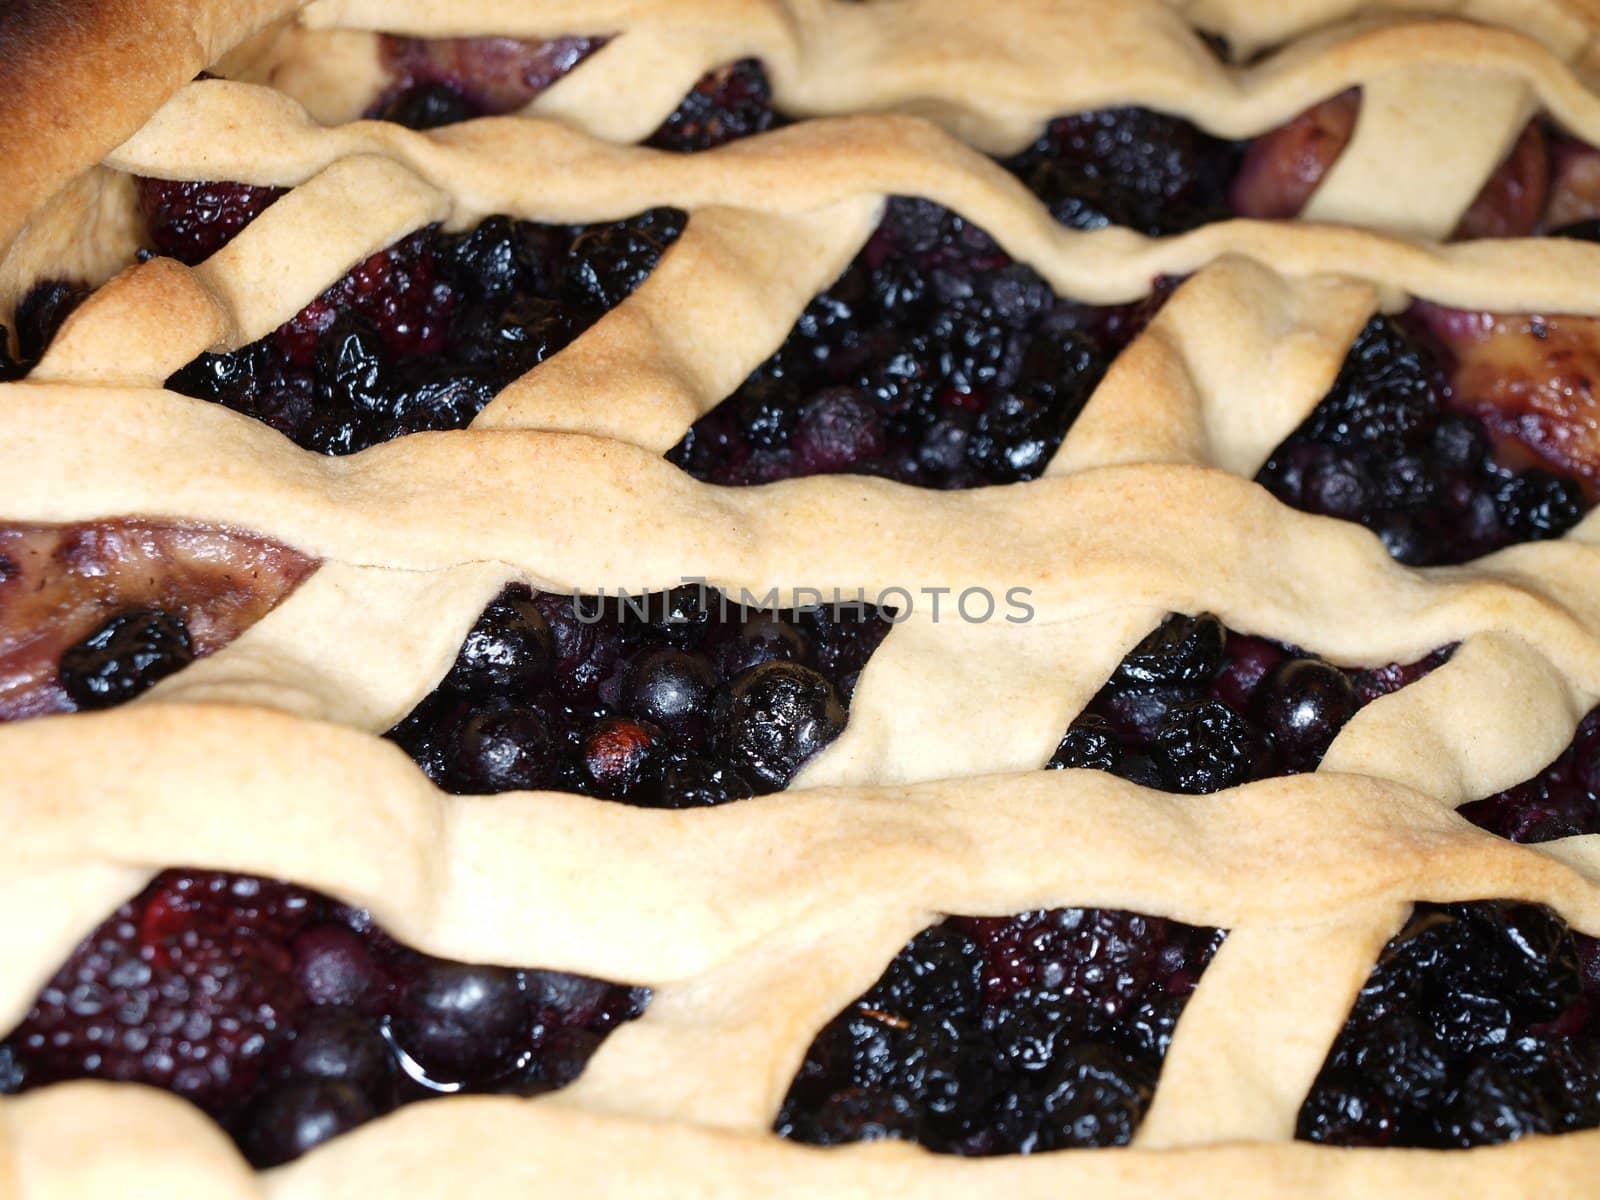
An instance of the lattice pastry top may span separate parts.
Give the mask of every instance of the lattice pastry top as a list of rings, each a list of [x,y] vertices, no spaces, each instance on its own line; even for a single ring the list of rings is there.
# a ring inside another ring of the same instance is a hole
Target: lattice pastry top
[[[1600,699],[1600,517],[1579,518],[1600,485],[1600,332],[1600,93],[1588,3],[1157,0],[341,0],[15,2],[0,12],[0,72],[13,99],[0,138],[0,304],[15,335],[0,398],[0,719],[7,769],[0,930],[0,1170],[8,1194],[330,1197],[457,1188],[564,1195],[1277,1195],[1586,1195],[1599,1151],[1600,1093],[1561,1109],[1549,1078],[1596,1093],[1600,954],[1600,768],[1586,714]],[[895,598],[892,628],[796,615],[701,628],[685,580],[794,610],[812,590]],[[647,621],[583,628],[558,597],[675,589]],[[932,1028],[983,1039],[994,1076],[934,1080]],[[527,655],[544,655],[541,699],[485,702],[475,688],[527,685]],[[521,1074],[472,1084],[487,1037]],[[1528,956],[1503,978],[1472,973],[1509,944]],[[927,998],[939,976],[971,1011],[959,1021]]]

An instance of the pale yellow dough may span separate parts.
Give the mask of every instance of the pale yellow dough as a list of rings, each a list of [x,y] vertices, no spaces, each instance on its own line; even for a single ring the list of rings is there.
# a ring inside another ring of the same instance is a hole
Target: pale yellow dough
[[[0,301],[62,266],[106,285],[72,317],[29,382],[0,387],[0,518],[33,523],[147,514],[248,527],[325,560],[317,575],[238,641],[122,710],[0,728],[6,782],[0,832],[0,1027],[8,1027],[82,934],[165,865],[207,866],[293,879],[370,909],[396,934],[432,954],[584,971],[657,989],[647,1015],[610,1036],[578,1083],[549,1099],[457,1098],[407,1108],[260,1176],[195,1109],[147,1088],[75,1083],[0,1102],[0,1193],[32,1199],[116,1194],[288,1200],[422,1194],[709,1197],[1575,1197],[1595,1194],[1600,1131],[1465,1152],[1324,1149],[1292,1142],[1295,1114],[1377,953],[1415,900],[1530,898],[1600,935],[1600,837],[1518,847],[1475,830],[1452,810],[1536,773],[1600,696],[1600,515],[1559,541],[1514,548],[1460,569],[1404,569],[1362,528],[1287,510],[1248,480],[1326,391],[1363,322],[1416,296],[1463,306],[1600,313],[1600,247],[1553,241],[1439,245],[1532,112],[1600,143],[1590,5],[1507,0],[1376,5],[1346,0],[873,0],[320,0],[298,13],[294,0],[94,0],[85,21],[35,20],[37,44],[73,50],[52,73],[26,57],[0,66],[27,116],[0,136],[11,179],[0,201]],[[458,799],[439,793],[381,732],[439,681],[483,605],[511,578],[560,589],[668,587],[691,575],[731,588],[1029,587],[1039,617],[1026,627],[912,620],[893,631],[860,680],[848,729],[786,793],[703,812],[661,813],[553,793]],[[1193,275],[1110,372],[1043,479],[944,495],[846,476],[727,491],[690,481],[660,456],[781,342],[805,303],[851,261],[891,194],[925,195],[970,217],[1067,295],[1101,303],[1138,298],[1157,274]],[[1132,1148],[962,1162],[896,1143],[816,1151],[769,1132],[778,1105],[815,1031],[869,984],[908,937],[946,912],[999,914],[1055,904],[1124,907],[1232,930],[1180,1021],[1154,1105]],[[234,412],[160,390],[193,355],[258,339],[364,256],[431,221],[462,228],[494,212],[556,222],[613,219],[664,203],[689,210],[689,227],[644,286],[570,348],[505,390],[467,432],[415,435],[346,459],[321,458]],[[1450,664],[1353,719],[1318,772],[1199,799],[1162,795],[1092,772],[1039,772],[1068,722],[1130,647],[1170,610],[1217,612],[1231,627],[1301,644],[1348,665],[1405,660],[1460,641]],[[1227,222],[1157,242],[1123,230],[1071,233],[981,152],[1016,150],[1053,114],[1142,102],[1245,137],[1354,84],[1375,102],[1307,223]],[[422,133],[353,119],[380,86],[374,29],[426,34],[618,35],[520,115]],[[206,264],[130,263],[138,235],[128,173],[271,183],[295,189]],[[825,118],[691,159],[635,149],[704,70],[749,54],[764,58],[786,111]],[[1222,33],[1242,57],[1285,44],[1247,67],[1216,60],[1198,32]],[[186,82],[219,59],[230,82]],[[94,81],[128,78],[113,101]]]

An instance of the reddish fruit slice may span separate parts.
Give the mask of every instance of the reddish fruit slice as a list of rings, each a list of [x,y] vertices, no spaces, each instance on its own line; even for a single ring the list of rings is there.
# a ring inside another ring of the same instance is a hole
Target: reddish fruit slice
[[[417,86],[443,85],[456,91],[483,114],[507,113],[520,109],[606,43],[607,38],[564,37],[545,40],[523,40],[501,37],[425,39],[385,37],[381,49],[382,61],[395,78],[394,94]]]
[[[1349,143],[1360,109],[1360,90],[1352,89],[1313,106],[1284,125],[1256,138],[1247,150],[1231,195],[1232,206],[1239,216],[1258,219],[1284,219],[1298,216],[1323,178]]]
[[[1566,315],[1549,316],[1476,313],[1419,304],[1416,310],[1455,356],[1451,393],[1453,406],[1479,417],[1494,438],[1501,458],[1514,469],[1539,464],[1580,481],[1592,497],[1600,486],[1600,318]]]
[[[1526,237],[1535,231],[1545,213],[1549,198],[1551,181],[1550,157],[1546,135],[1538,122],[1531,122],[1525,128],[1510,152],[1484,186],[1461,220],[1454,234],[1455,240]]]

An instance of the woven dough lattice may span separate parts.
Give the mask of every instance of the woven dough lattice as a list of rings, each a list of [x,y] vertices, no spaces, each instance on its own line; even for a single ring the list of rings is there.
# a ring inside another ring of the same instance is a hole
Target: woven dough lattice
[[[84,931],[163,866],[186,863],[290,879],[367,907],[396,935],[435,955],[576,970],[654,987],[651,1009],[607,1040],[576,1085],[546,1099],[458,1098],[407,1108],[260,1176],[195,1109],[148,1089],[82,1082],[0,1102],[0,1175],[10,1193],[329,1197],[460,1188],[559,1195],[1124,1195],[1178,1182],[1192,1195],[1471,1195],[1588,1193],[1600,1131],[1466,1152],[1334,1151],[1292,1142],[1295,1114],[1377,953],[1414,901],[1525,897],[1600,935],[1600,842],[1590,836],[1520,847],[1475,830],[1453,808],[1526,778],[1555,756],[1600,692],[1600,522],[1457,569],[1405,569],[1363,529],[1285,509],[1249,478],[1327,390],[1363,322],[1416,296],[1465,307],[1600,313],[1600,249],[1538,241],[1439,245],[1532,112],[1600,143],[1589,24],[1576,4],[1303,2],[964,0],[364,0],[102,3],[90,21],[29,20],[27,34],[68,54],[50,71],[25,53],[5,66],[38,122],[14,124],[16,184],[0,202],[0,298],[63,264],[105,285],[74,315],[28,381],[0,388],[0,464],[6,520],[61,523],[142,513],[250,528],[324,560],[315,576],[237,642],[115,713],[38,720],[0,729],[9,782],[0,849],[0,1017],[8,1028]],[[1038,618],[1026,627],[912,619],[895,627],[861,679],[848,729],[786,793],[695,813],[650,812],[556,793],[449,798],[377,736],[438,682],[479,611],[509,578],[563,591],[672,586],[687,574],[733,590],[1030,587]],[[1074,299],[1132,300],[1159,274],[1193,275],[1115,365],[1041,480],[950,495],[841,476],[729,491],[694,482],[660,456],[781,342],[806,302],[846,266],[893,194],[923,195],[967,216]],[[812,1035],[938,915],[1063,905],[1123,907],[1232,931],[1178,1024],[1154,1105],[1131,1148],[967,1162],[892,1142],[821,1151],[778,1140],[770,1123]],[[365,255],[432,221],[459,228],[495,212],[550,222],[616,219],[658,204],[688,210],[688,228],[643,287],[567,350],[504,390],[468,431],[411,436],[345,459],[322,459],[234,412],[160,389],[195,354],[260,338]],[[1318,771],[1198,799],[1159,794],[1092,772],[1038,772],[1063,730],[1126,651],[1169,611],[1198,611],[1353,665],[1405,661],[1459,641],[1450,663],[1351,720]],[[1121,230],[1068,232],[985,154],[1017,150],[1053,115],[1119,102],[1158,106],[1225,136],[1253,135],[1352,85],[1365,89],[1360,127],[1303,223],[1227,222],[1158,242]],[[359,120],[377,28],[422,36],[615,34],[602,51],[519,114],[422,133]],[[294,189],[200,268],[133,260],[129,174],[269,183]],[[763,59],[785,112],[821,118],[696,157],[634,149],[703,71],[746,55]],[[250,45],[259,82],[183,82],[283,19],[296,23]],[[1223,33],[1240,52],[1291,41],[1251,67],[1221,66],[1199,32]],[[108,68],[130,77],[115,105],[87,99]],[[71,139],[41,134],[65,112],[79,122]]]

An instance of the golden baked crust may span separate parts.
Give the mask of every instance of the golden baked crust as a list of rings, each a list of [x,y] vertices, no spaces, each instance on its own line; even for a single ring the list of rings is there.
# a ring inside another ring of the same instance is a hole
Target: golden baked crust
[[[173,40],[109,108],[75,65],[57,86],[16,53],[4,67],[40,113],[94,112],[83,136],[46,152],[42,115],[24,127],[25,188],[0,200],[0,291],[11,299],[95,217],[103,275],[127,259],[125,173],[295,186],[200,268],[157,259],[119,273],[72,317],[28,382],[0,387],[0,466],[6,519],[41,523],[140,514],[246,526],[325,561],[320,571],[242,638],[122,710],[0,728],[9,793],[0,858],[0,1025],[9,1025],[83,932],[159,868],[176,862],[289,878],[372,908],[387,928],[432,954],[577,970],[654,986],[649,1012],[610,1037],[574,1086],[548,1099],[461,1098],[405,1109],[258,1177],[194,1109],[149,1089],[78,1083],[0,1102],[0,1177],[27,1198],[123,1192],[302,1198],[463,1188],[568,1195],[943,1195],[1488,1196],[1592,1194],[1600,1131],[1464,1152],[1337,1150],[1292,1143],[1295,1114],[1378,950],[1414,900],[1529,898],[1600,934],[1600,838],[1517,846],[1471,828],[1452,809],[1529,776],[1553,757],[1600,694],[1600,515],[1559,541],[1520,546],[1457,569],[1402,568],[1363,529],[1286,510],[1248,479],[1326,391],[1362,323],[1415,295],[1455,305],[1600,313],[1600,247],[1548,242],[1439,245],[1532,109],[1600,142],[1580,5],[1444,4],[1479,21],[1383,19],[1352,3],[1169,5],[1139,0],[882,0],[859,8],[821,0],[321,0],[245,58],[267,75],[318,47],[318,31],[376,26],[419,33],[623,34],[520,115],[419,134],[376,123],[323,127],[293,95],[244,79],[188,87],[191,75],[294,6],[98,3],[81,25],[53,6],[24,5],[32,37],[98,49],[106,77],[132,76],[129,31]],[[849,727],[787,793],[695,813],[650,812],[557,794],[445,797],[378,733],[438,682],[483,604],[512,577],[559,589],[667,587],[687,575],[737,587],[1029,586],[1039,617],[1028,627],[899,624],[861,677]],[[970,217],[1067,295],[1100,302],[1138,297],[1156,274],[1194,274],[1109,373],[1042,480],[947,495],[843,476],[729,491],[691,481],[659,456],[779,344],[801,309],[861,248],[888,194],[923,194]],[[1178,1024],[1155,1103],[1132,1148],[962,1162],[891,1144],[818,1151],[773,1137],[771,1119],[814,1031],[873,980],[906,938],[943,912],[1004,913],[1053,904],[1121,906],[1232,930]],[[571,347],[503,392],[466,432],[417,434],[345,459],[320,458],[233,411],[160,390],[161,380],[201,350],[241,346],[275,327],[351,264],[429,221],[464,226],[494,211],[553,222],[611,219],[662,203],[689,210],[689,226],[644,286]],[[1163,612],[1196,609],[1353,665],[1403,660],[1460,641],[1450,663],[1352,719],[1315,775],[1260,782],[1195,803],[1087,772],[1038,772],[1069,719]],[[1231,136],[1257,132],[1354,83],[1387,97],[1319,194],[1321,225],[1228,222],[1169,239],[1060,229],[1025,188],[972,149],[1015,149],[1051,114],[1113,102],[1151,102]],[[689,159],[633,149],[702,70],[759,53],[786,105],[824,119]],[[1225,69],[1201,45],[1197,25],[1249,46],[1309,35],[1255,66]],[[1384,111],[1437,112],[1430,141]]]

